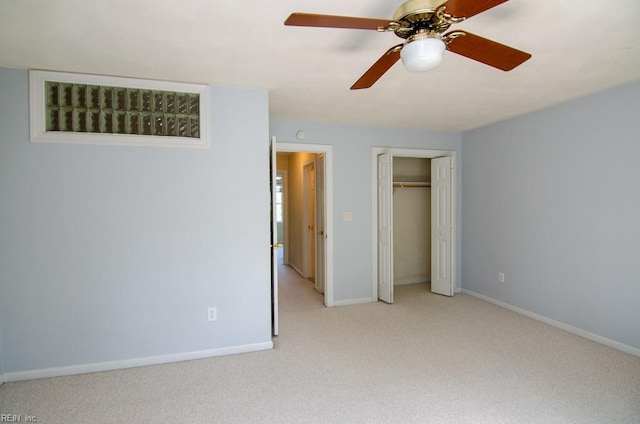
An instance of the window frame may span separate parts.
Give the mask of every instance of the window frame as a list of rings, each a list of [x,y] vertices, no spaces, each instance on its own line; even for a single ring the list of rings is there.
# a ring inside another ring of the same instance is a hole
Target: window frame
[[[32,70],[29,73],[30,99],[30,139],[32,143],[96,144],[103,145],[197,148],[209,148],[208,125],[208,86],[203,84],[184,83],[98,75],[68,73],[48,71]],[[193,93],[199,95],[199,118],[200,132],[199,137],[186,137],[128,134],[113,134],[82,132],[46,131],[46,81],[129,88]]]

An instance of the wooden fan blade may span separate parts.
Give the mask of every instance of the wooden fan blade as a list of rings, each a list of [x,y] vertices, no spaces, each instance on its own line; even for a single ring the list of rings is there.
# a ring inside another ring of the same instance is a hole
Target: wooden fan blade
[[[448,0],[445,5],[448,13],[455,17],[462,17],[469,18],[505,2],[509,0]]]
[[[518,66],[530,58],[531,54],[510,47],[465,31],[453,31],[444,35],[445,40],[447,36],[461,34],[448,42],[447,49],[453,52],[485,64],[505,71],[509,71]]]
[[[382,19],[353,17],[315,14],[299,13],[292,13],[287,19],[284,24],[290,26],[326,27],[331,28],[361,29],[370,30],[376,30],[381,27],[386,28],[396,21]]]
[[[386,52],[369,68],[351,88],[353,90],[369,88],[379,80],[400,58],[400,52],[402,44],[393,47]]]

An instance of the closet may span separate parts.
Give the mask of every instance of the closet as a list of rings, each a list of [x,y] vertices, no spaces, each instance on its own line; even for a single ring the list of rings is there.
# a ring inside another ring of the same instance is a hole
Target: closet
[[[395,285],[431,282],[431,158],[399,157],[393,156],[393,165],[393,281]]]

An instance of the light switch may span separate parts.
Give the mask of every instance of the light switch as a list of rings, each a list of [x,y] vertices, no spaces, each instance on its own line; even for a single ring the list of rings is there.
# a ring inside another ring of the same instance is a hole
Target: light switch
[[[343,215],[343,221],[352,221],[352,212],[344,212]]]

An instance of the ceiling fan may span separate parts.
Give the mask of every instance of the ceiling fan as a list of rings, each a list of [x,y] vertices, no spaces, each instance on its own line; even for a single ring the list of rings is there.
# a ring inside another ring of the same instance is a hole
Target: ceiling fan
[[[465,31],[455,30],[445,33],[451,26],[503,3],[508,0],[408,0],[395,10],[393,20],[303,13],[293,13],[285,20],[285,25],[292,26],[320,27],[373,30],[380,32],[392,32],[406,41],[389,49],[373,64],[351,88],[352,90],[369,88],[374,84],[401,58],[407,70],[415,72],[427,71],[439,65],[445,49],[504,71],[509,71],[531,58],[530,54]]]

